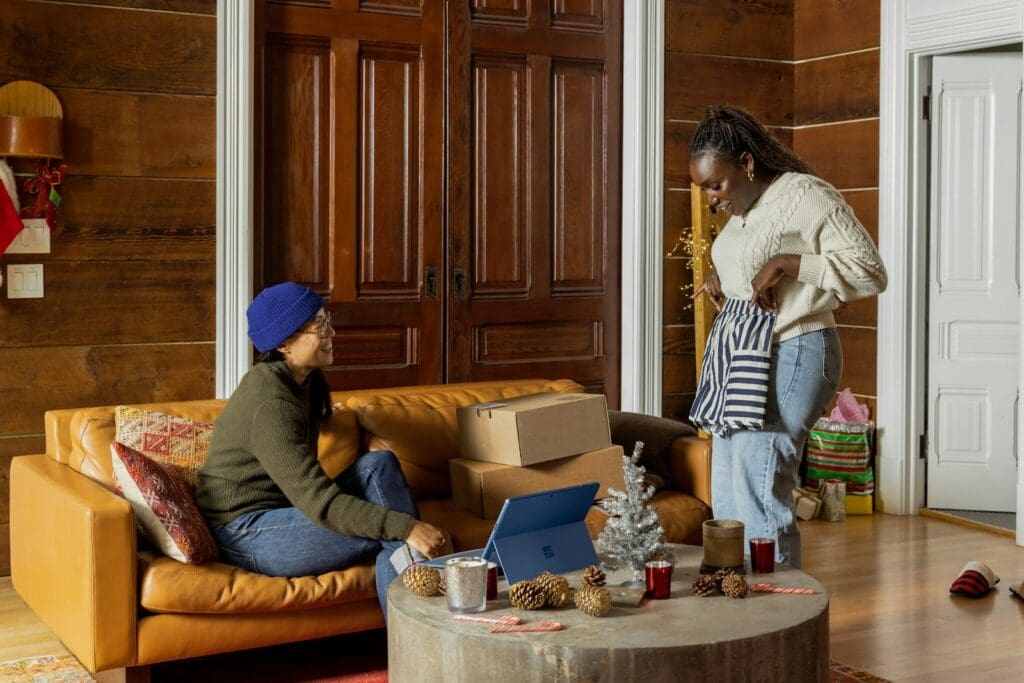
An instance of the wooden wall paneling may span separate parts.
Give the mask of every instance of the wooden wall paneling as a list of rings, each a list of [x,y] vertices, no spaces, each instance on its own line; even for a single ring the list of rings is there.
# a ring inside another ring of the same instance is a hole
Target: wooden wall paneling
[[[841,190],[857,188],[876,188],[878,181],[878,120],[866,120],[840,124],[796,129],[793,134],[793,146],[795,151],[816,170],[820,176]]]
[[[472,253],[472,285],[474,298],[525,298],[529,296],[530,270],[534,262],[530,250],[536,243],[529,232],[537,217],[531,206],[530,182],[527,174],[535,167],[529,162],[533,157],[534,131],[529,128],[527,104],[532,98],[530,68],[525,57],[507,58],[482,55],[471,64],[472,82],[472,221],[477,227],[470,237]]]
[[[551,117],[554,154],[553,162],[552,287],[553,294],[583,294],[600,295],[604,289],[604,263],[607,253],[605,238],[607,231],[604,209],[606,201],[605,142],[607,138],[604,114],[606,99],[604,91],[603,65],[555,62],[552,69],[553,93]]]
[[[420,84],[420,48],[386,48],[368,45],[362,48],[359,61],[360,144],[359,173],[357,183],[360,212],[358,219],[359,233],[357,241],[358,264],[357,297],[364,300],[383,299],[415,300],[418,296],[419,274],[422,268],[419,245],[419,210],[421,202],[419,176],[419,156],[422,139],[419,134]]]
[[[663,209],[663,224],[664,250],[667,255],[677,248],[681,232],[688,234],[692,226],[690,204],[691,200],[689,190],[671,187],[666,187],[664,192]]]
[[[693,303],[690,288],[683,290],[683,286],[692,285],[693,274],[686,260],[682,258],[667,258],[664,260],[663,315],[664,325],[669,326],[684,324],[692,324],[694,318]]]
[[[689,414],[696,394],[694,393],[671,394],[665,393],[662,400],[662,416],[686,423],[689,423]]]
[[[152,10],[157,11],[215,15],[217,0],[60,0],[65,4],[76,4],[109,7],[118,7],[142,10]]]
[[[794,126],[794,64],[787,62],[756,60],[693,54],[669,51],[665,55],[665,115],[668,119],[700,121],[707,106],[726,103],[742,107],[757,115],[761,122],[769,126]]]
[[[793,38],[793,57],[798,60],[877,47],[880,45],[880,12],[881,2],[877,0],[795,0],[795,8]]]
[[[696,391],[696,377],[694,372],[696,351],[694,341],[694,325],[669,325],[665,327],[663,338],[663,357],[664,369],[663,392],[667,394],[692,393]]]
[[[215,261],[215,181],[208,180],[145,178],[91,177],[71,174],[61,185],[62,202],[58,227],[51,235],[51,254],[46,260],[135,260],[157,254],[160,260]]]
[[[730,56],[775,60],[792,60],[794,32],[794,0],[782,0],[767,2],[709,2],[705,0],[665,0],[665,38],[666,50],[674,52],[688,52],[707,55]]]
[[[868,327],[851,327],[839,326],[838,331],[843,350],[844,367],[839,389],[849,387],[856,394],[876,396],[876,364],[877,350],[876,329]]]
[[[622,335],[621,286],[621,266],[622,240],[621,235],[622,139],[623,1],[609,0],[605,8],[604,34],[606,43],[604,64],[606,74],[604,124],[606,132],[605,173],[606,201],[602,211],[606,217],[605,230],[606,249],[603,306],[603,316],[606,333],[603,381],[610,408],[619,408],[621,388],[620,363],[621,354],[620,341]]]
[[[48,409],[208,398],[212,396],[215,370],[213,342],[206,342],[191,344],[112,345],[44,346],[0,349],[0,360],[5,371],[0,377],[0,405],[7,407],[0,414],[0,435],[30,435],[43,433],[43,413]],[[43,391],[25,391],[25,387],[43,388]]]
[[[133,176],[214,179],[216,170],[215,121],[215,98],[207,96],[189,96],[158,93],[131,93],[57,88],[56,92],[64,104],[64,152],[72,175]]]
[[[216,22],[214,16],[162,11],[143,11],[62,3],[47,3],[0,0],[0,83],[21,78],[27,74],[51,87],[214,95],[216,83]],[[71,140],[65,130],[65,142]]]
[[[604,29],[605,11],[603,0],[554,0],[551,12],[551,25],[556,28],[574,28],[578,29],[600,31]]]
[[[213,262],[132,260],[128,261],[48,261],[44,263],[45,299],[8,299],[3,303],[4,323],[0,330],[0,347],[81,344],[89,345],[150,343],[213,340],[215,331],[215,268]]]
[[[795,66],[793,105],[797,125],[809,125],[877,117],[879,113],[879,50],[867,51],[798,63]]]
[[[326,185],[329,154],[329,118],[330,96],[329,75],[331,60],[329,40],[322,37],[305,37],[270,34],[263,45],[265,146],[263,187],[267,189],[263,213],[265,224],[263,248],[264,273],[272,283],[291,280],[306,283],[320,292],[328,290],[329,263],[328,189]]]

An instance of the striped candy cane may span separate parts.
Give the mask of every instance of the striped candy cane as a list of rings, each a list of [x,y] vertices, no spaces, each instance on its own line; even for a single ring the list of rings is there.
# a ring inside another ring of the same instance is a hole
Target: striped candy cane
[[[456,615],[452,618],[456,620],[461,621],[499,625],[516,625],[522,623],[522,619],[513,615],[506,615],[499,618],[494,618],[465,615]]]
[[[490,633],[528,632],[549,632],[562,630],[562,625],[558,622],[545,620],[535,624],[505,625],[498,625],[490,627]]]
[[[815,589],[805,588],[793,588],[777,587],[767,583],[757,583],[750,587],[750,590],[756,592],[764,592],[788,594],[796,594],[803,595],[816,593]]]

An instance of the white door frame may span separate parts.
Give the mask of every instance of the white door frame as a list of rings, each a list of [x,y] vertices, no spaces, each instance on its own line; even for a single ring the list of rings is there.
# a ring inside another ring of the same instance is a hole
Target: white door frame
[[[924,502],[925,461],[918,458],[919,438],[923,433],[926,402],[924,366],[927,343],[925,326],[927,237],[928,137],[922,114],[922,96],[929,79],[930,58],[934,55],[1019,42],[1024,34],[1024,13],[1021,0],[888,0],[882,3],[879,200],[880,252],[889,272],[889,289],[879,297],[878,320],[878,349],[877,356],[879,471],[879,506],[885,513],[916,514]],[[1017,543],[1024,543],[1024,479],[1018,470]]]
[[[621,299],[621,402],[623,409],[660,415],[662,382],[663,150],[663,126],[664,0],[624,1],[623,69],[622,268]],[[217,162],[216,397],[228,397],[251,365],[251,350],[246,331],[245,310],[252,298],[253,248],[252,219],[254,2],[217,1]]]

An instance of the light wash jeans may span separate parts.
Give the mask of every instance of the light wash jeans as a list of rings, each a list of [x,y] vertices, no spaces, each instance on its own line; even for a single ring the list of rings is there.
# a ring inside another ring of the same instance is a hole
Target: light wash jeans
[[[222,561],[263,575],[293,577],[314,575],[350,567],[376,555],[375,579],[379,603],[386,617],[386,590],[397,574],[390,560],[390,555],[402,545],[404,541],[387,541],[337,534],[314,524],[296,507],[252,511],[211,530],[220,547]],[[395,455],[389,451],[373,451],[365,454],[334,480],[344,492],[383,506],[418,517],[416,505]]]
[[[753,537],[769,537],[776,539],[776,561],[786,563],[797,568],[801,566],[801,543],[791,494],[797,483],[799,467],[808,431],[834,396],[842,371],[842,350],[836,330],[826,329],[804,334],[773,345],[765,426],[762,431],[737,430],[724,437],[714,436],[712,458],[712,505],[715,518],[741,520],[745,526],[745,544]]]

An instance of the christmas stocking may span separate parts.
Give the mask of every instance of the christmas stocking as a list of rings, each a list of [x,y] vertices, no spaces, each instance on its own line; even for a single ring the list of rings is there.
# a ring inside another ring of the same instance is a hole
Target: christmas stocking
[[[4,252],[17,236],[23,227],[19,214],[16,186],[12,170],[4,159],[0,159],[0,255]]]
[[[988,594],[992,587],[999,582],[999,577],[986,565],[977,561],[968,561],[950,588],[950,593],[970,597],[982,597]]]

